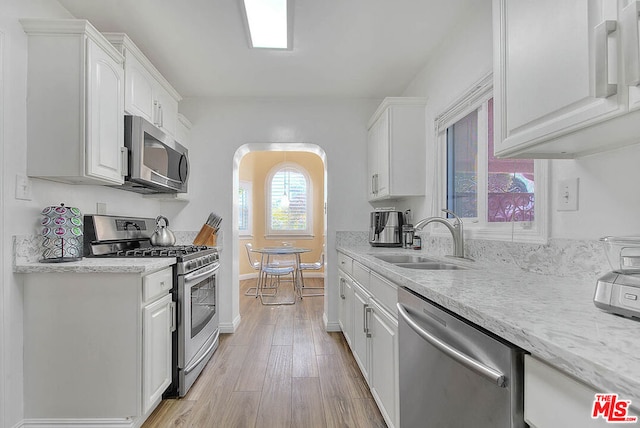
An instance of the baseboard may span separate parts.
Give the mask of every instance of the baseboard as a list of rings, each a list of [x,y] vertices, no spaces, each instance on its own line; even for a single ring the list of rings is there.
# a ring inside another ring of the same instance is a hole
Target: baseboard
[[[220,333],[234,333],[237,329],[241,321],[241,316],[239,315],[230,323],[220,323],[219,327]]]
[[[302,275],[307,278],[324,278],[325,276],[323,272],[313,272],[305,271],[307,272]],[[248,274],[240,274],[238,278],[241,280],[257,279],[258,275],[257,273],[250,273]]]
[[[323,321],[325,329],[325,331],[330,332],[341,332],[342,330],[340,325],[339,322],[328,322],[328,320],[326,316],[326,313],[323,313]]]
[[[75,427],[80,428],[135,428],[138,426],[137,421],[130,418],[81,419],[47,419],[41,418],[43,419],[24,419],[21,424],[15,426],[14,428],[71,428]]]

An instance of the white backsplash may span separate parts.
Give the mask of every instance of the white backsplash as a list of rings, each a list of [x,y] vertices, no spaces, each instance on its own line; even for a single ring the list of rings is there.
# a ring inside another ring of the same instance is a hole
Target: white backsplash
[[[469,239],[464,242],[467,257],[487,263],[516,266],[529,272],[588,280],[595,280],[610,269],[600,242],[595,240],[550,239],[547,244],[537,244],[484,240]],[[421,234],[422,240],[422,249],[415,252],[440,256],[444,256],[452,253],[452,242],[450,237],[432,237]],[[336,246],[368,246],[368,232],[337,232],[336,239]]]

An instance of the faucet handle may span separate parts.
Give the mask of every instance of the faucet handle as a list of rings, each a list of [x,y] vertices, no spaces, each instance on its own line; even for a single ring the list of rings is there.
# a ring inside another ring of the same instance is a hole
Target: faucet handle
[[[452,211],[447,209],[441,209],[441,211],[442,211],[453,216],[454,217],[456,221],[454,222],[457,224],[462,224],[462,219],[456,214]]]

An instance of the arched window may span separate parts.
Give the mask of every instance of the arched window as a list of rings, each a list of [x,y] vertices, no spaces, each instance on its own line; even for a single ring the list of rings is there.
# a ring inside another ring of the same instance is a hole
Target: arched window
[[[312,199],[311,195],[312,187],[307,171],[299,165],[294,163],[281,163],[274,168],[269,175],[266,183],[267,205],[267,235],[285,236],[290,235],[299,236],[303,235],[310,236],[312,232]]]

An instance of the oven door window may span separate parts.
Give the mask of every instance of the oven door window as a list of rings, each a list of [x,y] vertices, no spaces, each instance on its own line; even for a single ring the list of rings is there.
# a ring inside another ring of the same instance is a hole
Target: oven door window
[[[191,287],[191,338],[195,337],[209,322],[216,315],[216,280],[217,276],[213,275]]]

